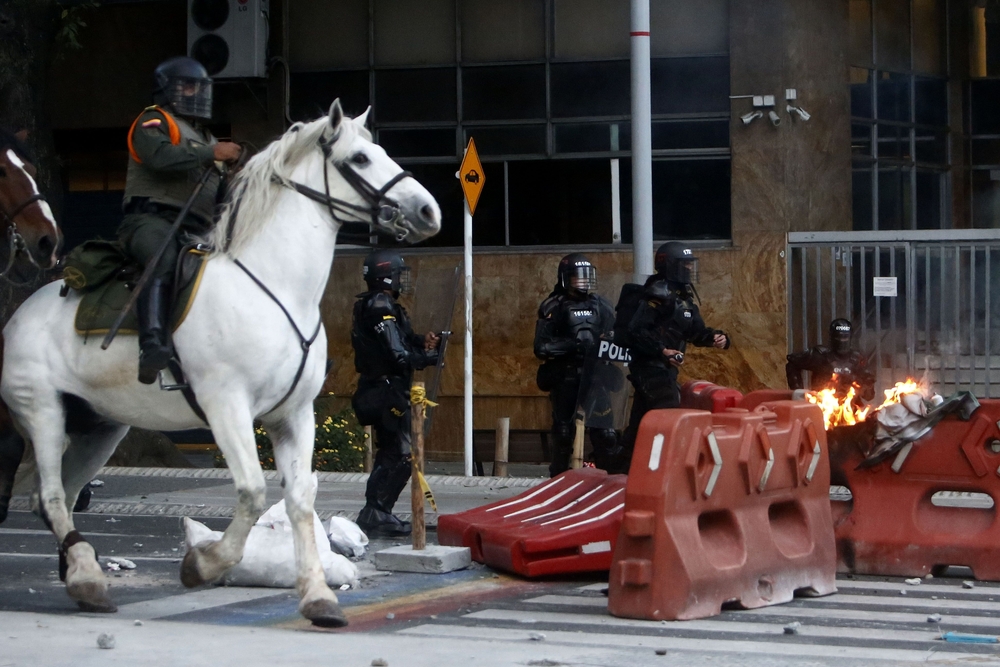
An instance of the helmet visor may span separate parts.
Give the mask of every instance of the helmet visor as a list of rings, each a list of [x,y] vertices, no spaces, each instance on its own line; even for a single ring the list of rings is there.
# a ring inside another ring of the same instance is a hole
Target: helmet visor
[[[589,293],[595,291],[597,287],[597,275],[595,267],[587,265],[573,267],[569,277],[568,287],[583,293]]]
[[[697,258],[687,258],[676,261],[676,276],[677,282],[694,284],[698,283],[699,273],[698,267],[699,263]]]
[[[178,115],[207,119],[212,119],[212,81],[208,79],[202,79],[183,77],[172,77],[169,81],[165,92],[170,104]]]

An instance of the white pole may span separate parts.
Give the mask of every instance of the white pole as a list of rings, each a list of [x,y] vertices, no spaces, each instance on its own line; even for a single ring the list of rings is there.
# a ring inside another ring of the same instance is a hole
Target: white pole
[[[612,244],[619,244],[622,242],[621,233],[621,217],[620,194],[620,169],[619,158],[613,158],[610,160],[611,172],[611,189],[612,201],[611,205],[612,219]]]
[[[632,187],[634,275],[635,282],[643,282],[647,276],[653,273],[653,246],[651,160],[650,48],[649,0],[631,0],[631,110],[633,183]]]
[[[473,300],[472,247],[472,219],[467,200],[464,204],[464,261],[465,283],[465,342],[464,349],[465,353],[464,366],[464,467],[465,475],[471,477],[473,473],[473,392],[472,320]]]

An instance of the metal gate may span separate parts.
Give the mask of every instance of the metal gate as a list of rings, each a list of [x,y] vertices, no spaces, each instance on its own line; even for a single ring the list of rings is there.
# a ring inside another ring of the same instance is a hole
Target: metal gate
[[[915,231],[845,232],[789,232],[786,254],[789,352],[825,343],[830,320],[843,316],[855,325],[855,347],[870,356],[880,391],[909,376],[925,380],[933,390],[945,395],[968,389],[980,397],[1000,397],[1000,230],[927,230]]]

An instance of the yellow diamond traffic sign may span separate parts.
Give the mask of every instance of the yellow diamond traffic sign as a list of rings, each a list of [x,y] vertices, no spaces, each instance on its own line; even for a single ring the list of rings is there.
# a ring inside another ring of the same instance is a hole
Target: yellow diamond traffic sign
[[[477,152],[474,140],[470,137],[464,158],[459,170],[459,179],[469,207],[470,214],[474,214],[476,206],[480,197],[485,180],[485,174]]]

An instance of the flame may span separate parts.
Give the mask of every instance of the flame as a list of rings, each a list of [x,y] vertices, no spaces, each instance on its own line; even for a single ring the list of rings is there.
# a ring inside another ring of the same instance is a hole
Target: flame
[[[815,392],[807,391],[805,395],[806,400],[819,406],[823,413],[826,431],[838,426],[854,425],[864,421],[871,415],[887,406],[901,402],[903,395],[918,393],[926,395],[925,387],[912,378],[896,383],[893,388],[884,391],[885,399],[879,406],[859,406],[854,404],[860,386],[853,384],[844,394],[840,394],[836,375],[827,387]]]

